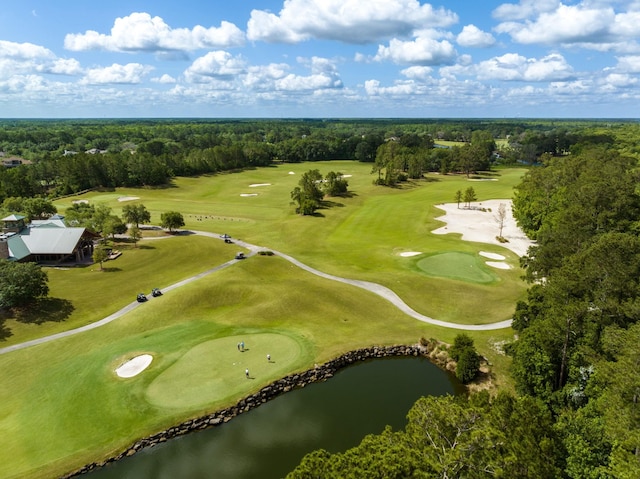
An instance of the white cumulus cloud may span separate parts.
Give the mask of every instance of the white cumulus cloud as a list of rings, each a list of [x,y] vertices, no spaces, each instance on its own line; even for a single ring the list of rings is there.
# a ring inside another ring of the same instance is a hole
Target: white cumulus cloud
[[[445,40],[438,40],[427,35],[420,36],[410,41],[402,41],[398,39],[392,39],[387,46],[380,45],[374,60],[379,61],[390,61],[397,64],[436,65],[449,64],[453,62],[457,54],[455,49],[449,41]]]
[[[499,6],[493,11],[493,17],[502,20],[522,20],[537,15],[541,13],[553,11],[559,4],[559,0],[522,0],[517,4],[512,4],[506,3]]]
[[[423,81],[431,78],[431,75],[433,70],[431,67],[421,66],[412,66],[405,69],[401,70],[401,74],[409,78],[414,80]]]
[[[474,25],[470,24],[465,26],[460,34],[458,35],[456,40],[459,45],[466,47],[472,47],[485,48],[494,45],[496,41],[492,34],[483,31]]]
[[[246,62],[240,57],[231,55],[229,52],[220,50],[210,52],[203,56],[198,58],[189,66],[185,72],[185,77],[189,82],[198,83],[203,83],[214,81],[231,81],[237,76],[246,72],[247,68]]]
[[[50,50],[41,46],[29,43],[18,43],[6,41],[0,41],[0,78],[4,77],[7,78],[15,74],[27,75],[31,73],[44,73],[62,75],[76,75],[82,73],[82,69],[78,61],[74,59],[67,59],[59,58]]]
[[[134,12],[128,16],[116,19],[109,35],[90,30],[83,33],[67,34],[64,41],[65,48],[74,51],[99,50],[131,52],[141,51],[152,52],[179,51],[191,51],[199,49],[229,47],[242,45],[245,39],[244,34],[238,27],[231,23],[223,21],[219,27],[212,27],[206,28],[198,25],[191,29],[185,28],[172,28],[159,16],[152,17],[146,12]]]
[[[442,8],[436,9],[429,4],[421,4],[416,0],[370,0],[364,4],[361,0],[286,0],[283,8],[278,15],[262,10],[253,10],[248,24],[247,35],[249,39],[270,42],[295,43],[313,38],[334,40],[359,44],[369,43],[392,37],[409,35],[414,31],[421,28],[450,26],[458,21],[457,14]]]
[[[165,73],[159,77],[150,78],[152,79],[150,80],[155,83],[166,84],[174,84],[178,81],[177,80],[171,76]]]
[[[0,58],[19,60],[32,60],[36,59],[40,60],[47,59],[51,59],[55,58],[55,54],[50,50],[44,47],[30,43],[19,43],[0,40]]]
[[[112,66],[88,69],[80,82],[82,84],[136,84],[141,83],[143,77],[153,70],[153,67],[136,63],[131,63],[123,65],[113,63]]]
[[[631,55],[627,56],[617,57],[618,62],[616,66],[616,69],[623,72],[634,73],[640,73],[640,55]]]
[[[504,55],[487,60],[467,69],[467,72],[476,74],[480,80],[490,80],[545,82],[571,79],[574,75],[572,67],[568,64],[563,56],[559,54],[551,54],[540,59],[532,58],[527,58],[521,55],[513,53],[509,53]]]
[[[508,34],[514,42],[525,44],[538,44],[572,46],[600,51],[616,51],[622,53],[633,53],[640,52],[640,46],[637,40],[640,35],[640,15],[639,6],[620,2],[584,0],[570,6],[560,2],[542,2],[542,8],[533,8],[536,4],[523,0],[520,5],[514,6],[507,3],[494,11],[494,15],[506,20],[495,27],[494,32]],[[519,11],[520,15],[504,13],[511,12],[513,6]],[[622,10],[616,11],[615,6],[621,6]]]
[[[612,8],[588,8],[580,6],[569,6],[561,4],[555,11],[542,13],[535,21],[502,23],[495,28],[498,33],[508,33],[515,42],[526,44],[540,43],[547,44],[566,44],[592,42],[599,42],[607,38],[610,26],[615,21],[615,14]]]

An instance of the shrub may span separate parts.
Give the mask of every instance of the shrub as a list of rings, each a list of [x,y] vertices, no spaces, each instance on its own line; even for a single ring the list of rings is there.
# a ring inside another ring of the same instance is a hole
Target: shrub
[[[456,377],[464,384],[471,382],[478,375],[480,363],[480,359],[474,348],[466,348],[460,353],[456,367]]]
[[[470,349],[475,351],[473,339],[468,335],[464,333],[460,333],[454,338],[454,342],[449,351],[449,356],[455,361],[459,361],[461,355],[464,350]]]

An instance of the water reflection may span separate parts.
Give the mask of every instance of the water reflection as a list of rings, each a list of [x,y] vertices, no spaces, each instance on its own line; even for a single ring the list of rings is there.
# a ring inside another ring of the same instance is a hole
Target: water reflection
[[[91,479],[205,479],[281,478],[292,470],[307,452],[320,448],[333,452],[345,450],[358,444],[366,434],[382,432],[387,423],[397,430],[404,427],[408,410],[419,397],[426,395],[456,394],[458,387],[454,379],[423,358],[391,358],[363,362],[341,371],[330,380],[287,393],[218,427],[177,438],[91,473]]]

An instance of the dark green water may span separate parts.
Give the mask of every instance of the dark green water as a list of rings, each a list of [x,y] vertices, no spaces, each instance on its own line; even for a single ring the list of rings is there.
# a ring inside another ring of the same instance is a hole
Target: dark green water
[[[366,434],[381,432],[387,424],[397,431],[405,426],[407,411],[420,396],[452,394],[459,392],[456,380],[425,359],[409,357],[370,360],[344,369],[328,381],[311,385],[285,394],[218,427],[180,437],[146,450],[89,474],[92,479],[206,479],[281,478],[295,468],[306,453],[321,448],[334,452],[343,451],[358,444]]]

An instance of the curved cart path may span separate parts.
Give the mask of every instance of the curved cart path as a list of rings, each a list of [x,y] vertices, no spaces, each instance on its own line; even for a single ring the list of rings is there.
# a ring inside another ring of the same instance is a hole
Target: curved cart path
[[[503,329],[511,326],[512,320],[507,320],[495,323],[475,325],[467,325],[442,321],[421,314],[412,309],[395,293],[389,288],[376,283],[339,277],[325,273],[309,266],[284,253],[269,249],[276,255],[311,273],[327,279],[344,283],[367,290],[387,300],[403,312],[417,320],[438,326],[454,329],[472,331],[483,331]],[[62,338],[97,328],[115,320],[142,304],[134,301],[115,313],[96,322],[80,327],[0,349],[0,354],[3,354]],[[172,290],[232,265],[242,260],[233,259],[203,272],[163,288],[162,292],[168,292]],[[234,239],[234,243],[250,251],[246,257],[254,256],[258,251],[267,249],[238,240]],[[198,231],[189,231],[189,233],[220,239],[220,234]],[[156,299],[149,295],[148,300]]]

